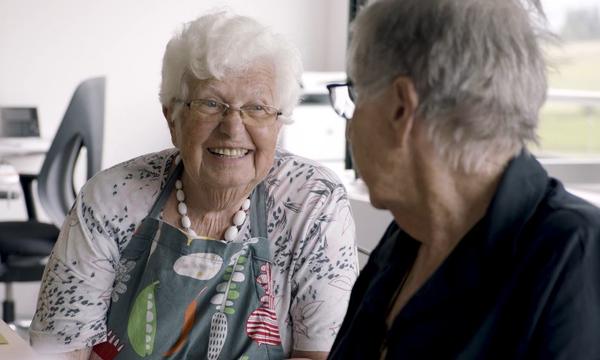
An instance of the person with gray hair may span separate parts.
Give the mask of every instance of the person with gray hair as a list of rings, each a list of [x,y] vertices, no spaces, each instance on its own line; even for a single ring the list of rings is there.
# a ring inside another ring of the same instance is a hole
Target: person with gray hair
[[[547,89],[545,62],[540,43],[550,35],[543,27],[543,12],[539,3],[515,0],[375,0],[361,9],[352,26],[347,65],[349,82],[328,85],[333,108],[349,120],[348,136],[356,169],[368,188],[371,203],[377,208],[390,210],[394,218],[354,285],[348,311],[329,358],[334,359],[600,359],[600,209],[568,193],[559,181],[550,177],[526,147],[536,140],[536,127]]]
[[[169,41],[164,55],[160,99],[174,148],[138,157],[99,173],[83,187],[62,229],[45,271],[30,334],[32,346],[42,353],[58,353],[67,358],[114,359],[279,359],[293,357],[325,359],[346,312],[350,291],[358,272],[353,219],[344,187],[338,178],[329,170],[312,161],[288,153],[276,147],[280,127],[289,122],[300,93],[301,63],[298,50],[276,33],[252,19],[227,12],[213,12],[188,23]]]

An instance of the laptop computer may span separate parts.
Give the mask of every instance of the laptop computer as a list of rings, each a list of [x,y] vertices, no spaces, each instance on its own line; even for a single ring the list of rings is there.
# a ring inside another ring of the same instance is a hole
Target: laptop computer
[[[37,107],[0,107],[0,156],[11,154],[44,153],[48,149],[50,141],[40,138],[40,136]]]
[[[0,137],[5,138],[15,137],[19,138],[24,137],[40,137],[37,108],[33,107],[2,107],[0,110]]]

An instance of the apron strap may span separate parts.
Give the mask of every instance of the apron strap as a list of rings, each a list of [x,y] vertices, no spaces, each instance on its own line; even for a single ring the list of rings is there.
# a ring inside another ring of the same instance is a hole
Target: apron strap
[[[266,189],[263,181],[255,189],[252,195],[251,200],[250,218],[251,222],[251,233],[252,237],[260,237],[267,238],[267,219],[266,196]]]
[[[182,172],[183,168],[183,162],[180,162],[173,170],[169,176],[166,183],[154,204],[149,214],[149,217],[157,219],[160,213],[170,194],[172,188],[173,188],[176,181],[180,176]]]

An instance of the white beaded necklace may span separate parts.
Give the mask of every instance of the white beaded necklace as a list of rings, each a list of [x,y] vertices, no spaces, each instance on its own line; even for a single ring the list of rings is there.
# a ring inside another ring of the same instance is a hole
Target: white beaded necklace
[[[181,179],[177,179],[175,184],[176,190],[176,197],[178,201],[177,209],[181,217],[181,225],[188,234],[192,237],[199,237],[191,227],[191,221],[187,214],[187,206],[185,202],[185,196]],[[250,208],[251,202],[249,198],[246,198],[242,204],[240,209],[234,215],[232,220],[233,224],[225,231],[224,237],[226,241],[230,242],[236,239],[239,232],[239,227],[244,223],[247,216],[247,212]],[[179,162],[177,158],[176,162]]]

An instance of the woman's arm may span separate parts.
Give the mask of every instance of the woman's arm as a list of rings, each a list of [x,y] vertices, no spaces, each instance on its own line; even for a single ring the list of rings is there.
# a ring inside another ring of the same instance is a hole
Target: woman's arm
[[[118,250],[116,244],[107,237],[106,233],[98,235],[96,230],[91,231],[89,225],[93,219],[83,217],[79,198],[76,205],[67,216],[46,267],[40,288],[36,311],[30,329],[30,341],[35,350],[41,353],[67,353],[74,350],[89,347],[94,343],[102,340],[106,333],[106,315],[110,302],[115,273],[114,267],[118,262]]]
[[[355,241],[355,226],[346,192],[335,176],[325,169],[316,168],[313,176],[302,186],[302,190],[308,189],[308,193],[292,200],[304,205],[298,209],[298,216],[303,220],[300,231],[294,232],[290,240],[294,243],[292,265],[293,297],[290,304],[290,313],[293,337],[292,350],[294,356],[318,359],[326,358],[345,315],[352,287],[358,274],[358,265]]]

